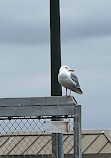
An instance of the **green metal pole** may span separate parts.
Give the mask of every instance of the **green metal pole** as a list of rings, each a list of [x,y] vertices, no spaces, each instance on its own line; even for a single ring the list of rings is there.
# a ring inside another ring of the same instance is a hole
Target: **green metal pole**
[[[50,0],[50,35],[51,57],[51,96],[61,96],[62,94],[62,89],[58,82],[58,77],[59,69],[61,66],[61,46],[60,29],[60,11],[59,0]],[[52,158],[62,158],[64,157],[63,148],[63,134],[52,134]],[[56,120],[56,116],[52,118],[52,120]],[[60,120],[59,118],[58,122]]]
[[[50,34],[51,50],[51,96],[60,96],[62,95],[62,91],[61,87],[58,82],[58,75],[59,69],[61,65],[61,48],[60,31],[60,13],[59,4],[59,0],[50,0]]]

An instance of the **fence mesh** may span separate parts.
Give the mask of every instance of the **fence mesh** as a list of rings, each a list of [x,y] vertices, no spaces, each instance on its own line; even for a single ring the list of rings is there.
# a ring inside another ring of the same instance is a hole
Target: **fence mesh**
[[[30,117],[14,117],[4,118],[0,118],[0,157],[25,157],[42,157],[40,158],[52,157],[52,145],[54,145],[53,138],[53,136],[55,135],[45,131],[46,125],[45,123],[48,121],[51,121],[51,117],[47,117],[43,116],[45,117],[34,117],[36,118]],[[69,116],[60,118],[61,119],[68,122],[69,124],[69,131],[64,133],[63,136],[63,150],[65,157],[68,157],[69,154],[74,155],[74,137],[73,133],[74,125],[74,116]]]

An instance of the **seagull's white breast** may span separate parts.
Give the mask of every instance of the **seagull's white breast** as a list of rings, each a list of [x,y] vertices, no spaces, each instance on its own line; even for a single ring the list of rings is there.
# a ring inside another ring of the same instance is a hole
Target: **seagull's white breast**
[[[61,86],[65,87],[66,88],[71,89],[72,85],[74,86],[74,82],[71,80],[70,76],[70,72],[66,71],[61,71],[63,72],[60,72],[58,76],[58,80]]]

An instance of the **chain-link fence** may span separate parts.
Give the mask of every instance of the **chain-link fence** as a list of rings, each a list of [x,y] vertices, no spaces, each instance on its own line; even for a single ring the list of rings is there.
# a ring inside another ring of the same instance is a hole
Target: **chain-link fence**
[[[15,117],[9,118],[0,118],[0,155],[1,157],[16,156],[22,156],[27,157],[27,156],[46,157],[51,157],[52,153],[52,144],[56,143],[54,142],[52,142],[52,136],[53,136],[49,131],[48,133],[45,131],[46,127],[46,122],[50,121],[51,119],[51,117],[37,117],[33,118],[29,117],[30,118],[22,117],[24,118]],[[69,123],[69,130],[71,132],[67,132],[63,134],[63,148],[64,154],[67,158],[67,155],[74,155],[74,140],[73,127],[74,123],[73,120],[73,116],[69,117],[68,115],[66,118],[62,117],[63,120]]]

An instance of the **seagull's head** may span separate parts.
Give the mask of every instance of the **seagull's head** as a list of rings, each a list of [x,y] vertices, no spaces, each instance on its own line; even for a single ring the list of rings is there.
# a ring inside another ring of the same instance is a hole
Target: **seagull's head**
[[[63,65],[65,66],[61,66],[61,69],[60,67],[59,72],[65,71],[69,71],[70,73],[70,71],[73,72],[74,72],[74,70],[69,68],[70,67]]]

